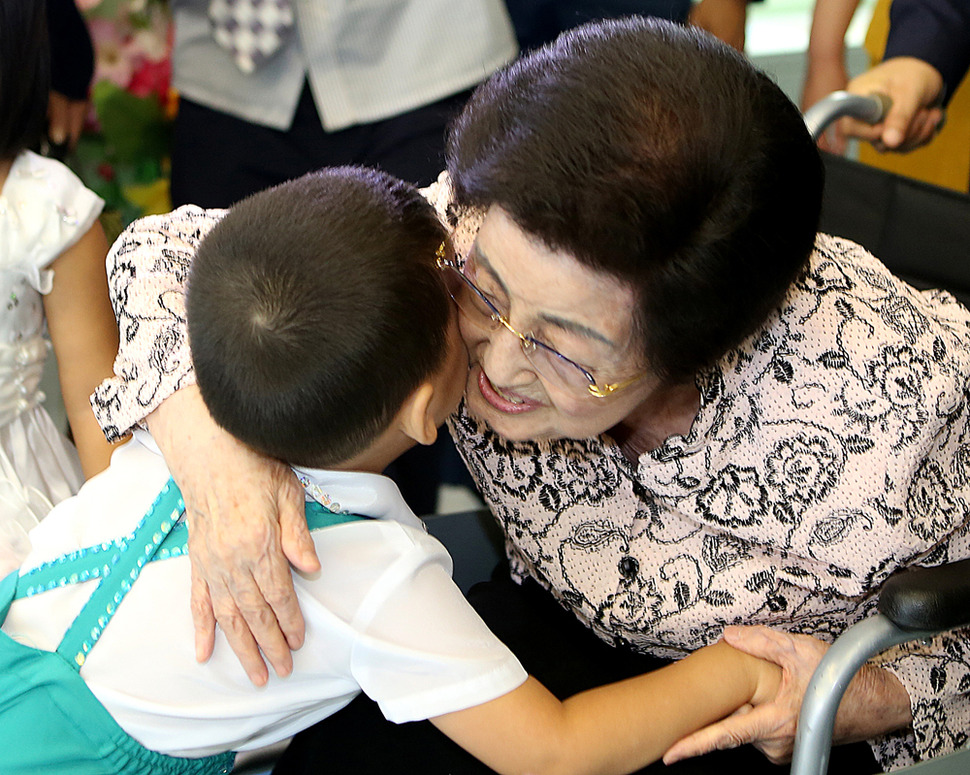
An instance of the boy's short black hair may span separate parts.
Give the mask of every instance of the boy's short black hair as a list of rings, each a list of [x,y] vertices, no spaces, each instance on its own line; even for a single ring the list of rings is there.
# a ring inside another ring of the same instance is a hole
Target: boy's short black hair
[[[758,328],[779,304],[812,251],[820,212],[823,172],[820,156],[798,110],[772,80],[734,50],[705,32],[656,19],[632,17],[584,25],[560,36],[557,41],[517,60],[480,85],[450,129],[447,157],[457,207],[481,210],[497,204],[527,234],[632,287],[637,300],[633,315],[641,339],[643,364],[672,383],[690,381]]]
[[[46,19],[46,3],[42,0],[1,0],[0,5],[0,159],[9,160],[25,149],[38,147],[45,128],[50,85],[50,61]]]
[[[433,208],[413,186],[379,171],[344,166],[315,172],[242,200],[204,237],[191,267],[186,304],[190,344],[200,391],[214,419],[231,434],[260,452],[293,463],[324,468],[354,457],[385,429],[408,395],[441,365],[447,345],[451,306],[434,256],[447,235]]]

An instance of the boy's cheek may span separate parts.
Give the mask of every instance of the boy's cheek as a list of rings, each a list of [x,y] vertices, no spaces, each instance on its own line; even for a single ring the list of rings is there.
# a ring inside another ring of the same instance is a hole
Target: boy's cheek
[[[456,325],[451,331],[450,342],[451,351],[449,358],[448,376],[449,385],[447,414],[453,413],[457,408],[465,389],[469,364],[468,352]]]

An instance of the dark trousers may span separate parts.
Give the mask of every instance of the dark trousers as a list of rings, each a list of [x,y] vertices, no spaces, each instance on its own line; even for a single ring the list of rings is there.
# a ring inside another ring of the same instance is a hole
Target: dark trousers
[[[255,192],[326,166],[357,165],[376,167],[420,186],[430,184],[444,167],[444,132],[452,117],[460,110],[470,93],[464,92],[391,118],[334,132],[325,131],[318,116],[309,87],[305,84],[291,129],[283,131],[254,124],[182,98],[175,124],[172,153],[172,199],[174,205],[195,204],[205,208],[225,207]]]
[[[431,184],[444,167],[444,141],[446,126],[467,100],[470,90],[391,118],[330,133],[323,130],[309,87],[305,84],[292,126],[286,132],[260,126],[182,98],[173,139],[171,192],[173,205],[193,204],[206,208],[225,208],[251,194],[326,166],[359,165],[375,167],[420,186]],[[397,483],[412,510],[419,515],[435,512],[438,488],[441,482],[474,486],[447,433],[443,430],[434,446],[414,448],[396,461],[388,473]]]
[[[526,669],[561,699],[583,690],[654,670],[666,661],[606,645],[532,581],[520,587],[511,581],[504,566],[500,566],[492,580],[471,588],[469,599],[496,635],[504,641],[520,659]],[[274,775],[328,772],[352,772],[358,775],[420,774],[425,775],[486,775],[493,773],[425,721],[398,725],[385,721],[376,705],[362,695],[342,711],[297,735],[274,769]],[[658,762],[639,771],[645,775],[787,775],[789,765],[775,766],[750,745],[737,749],[721,751],[668,766]],[[869,775],[880,771],[867,744],[862,743],[834,748],[829,771],[833,775]]]

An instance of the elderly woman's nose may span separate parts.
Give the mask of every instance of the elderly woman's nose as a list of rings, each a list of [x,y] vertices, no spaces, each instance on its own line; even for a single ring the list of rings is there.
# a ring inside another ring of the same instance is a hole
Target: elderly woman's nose
[[[524,372],[533,373],[533,368],[522,349],[521,339],[503,326],[499,326],[491,334],[487,342],[482,359],[482,366],[490,380],[495,384],[509,386],[520,383]]]

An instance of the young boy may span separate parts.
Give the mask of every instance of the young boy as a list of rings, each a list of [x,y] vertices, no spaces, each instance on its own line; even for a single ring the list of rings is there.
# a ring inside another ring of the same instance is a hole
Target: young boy
[[[630,772],[657,758],[679,737],[777,689],[779,670],[718,643],[658,672],[559,701],[526,674],[513,655],[484,626],[450,580],[450,559],[379,471],[414,443],[429,444],[460,398],[467,362],[446,287],[462,279],[444,266],[451,258],[445,229],[415,189],[382,173],[345,167],[315,173],[246,199],[226,214],[185,208],[165,218],[163,231],[180,222],[189,231],[208,228],[191,267],[187,308],[190,343],[200,392],[215,420],[247,445],[290,463],[306,489],[307,513],[322,570],[293,579],[307,625],[305,646],[294,654],[293,674],[255,688],[225,642],[205,665],[196,664],[189,607],[190,571],[178,493],[155,445],[144,431],[115,453],[109,469],[56,509],[31,534],[33,550],[20,572],[7,577],[0,588],[0,747],[4,772],[226,772],[233,752],[265,746],[338,711],[363,690],[392,721],[427,720],[498,772]]]

